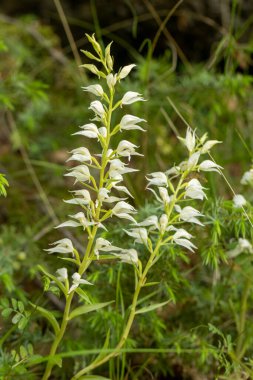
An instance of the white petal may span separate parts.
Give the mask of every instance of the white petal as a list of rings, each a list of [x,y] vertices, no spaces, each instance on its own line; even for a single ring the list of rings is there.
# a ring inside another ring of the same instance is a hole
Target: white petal
[[[199,166],[199,170],[206,171],[215,171],[219,173],[220,173],[220,169],[222,169],[222,167],[210,160],[206,160],[202,162]]]
[[[136,65],[134,64],[129,64],[131,65],[124,66],[120,71],[118,75],[118,78],[121,79],[125,78]]]
[[[128,105],[138,101],[145,101],[145,99],[139,93],[131,91],[128,91],[123,97],[121,101],[123,105]]]
[[[70,221],[67,221],[55,227],[56,228],[71,227],[77,227],[81,226],[81,224],[77,222],[69,220]]]

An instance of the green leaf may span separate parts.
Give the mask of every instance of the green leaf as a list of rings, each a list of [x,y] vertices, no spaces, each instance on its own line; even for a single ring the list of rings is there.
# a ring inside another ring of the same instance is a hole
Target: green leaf
[[[101,59],[98,58],[88,51],[84,50],[81,49],[81,52],[87,57],[93,60],[95,60],[101,62]]]
[[[58,256],[57,258],[61,259],[61,260],[70,262],[76,264],[74,265],[78,265],[78,261],[75,259],[62,257]]]
[[[24,306],[23,302],[19,301],[18,302],[18,308],[21,314],[22,313],[24,312]]]
[[[2,298],[1,301],[1,306],[4,308],[9,308],[9,300],[6,298]]]
[[[12,323],[15,324],[17,324],[20,320],[22,318],[22,314],[18,313],[14,315],[12,319]]]
[[[57,284],[57,285],[61,290],[64,293],[62,294],[66,294],[66,290],[62,283],[57,279],[58,278],[48,272],[45,268],[40,265],[38,265],[38,269],[45,275],[48,277]]]
[[[33,355],[34,351],[33,350],[33,345],[30,343],[28,343],[27,348],[29,355]]]
[[[79,379],[82,380],[111,380],[110,378],[102,377],[104,376],[90,375],[86,375],[88,376],[84,376]]]
[[[106,338],[103,346],[101,350],[100,351],[99,355],[97,357],[93,362],[94,364],[101,360],[105,355],[103,351],[107,349],[109,347],[110,337],[110,328],[107,332]]]
[[[136,311],[135,314],[141,314],[154,310],[163,306],[170,302],[170,300],[160,303],[156,304],[154,304],[147,306]]]
[[[28,322],[28,319],[26,317],[22,317],[18,323],[18,328],[21,330],[23,330],[26,326]]]
[[[1,313],[4,318],[8,318],[12,312],[14,310],[11,308],[7,308],[3,310],[2,313]]]
[[[16,311],[17,307],[18,304],[16,299],[11,298],[11,302],[14,309],[15,309]]]
[[[109,302],[93,304],[91,305],[84,305],[77,308],[73,310],[70,314],[68,319],[70,320],[80,315],[88,313],[105,307],[114,302],[115,301],[109,301]]]
[[[35,308],[38,312],[50,322],[52,327],[53,327],[55,334],[56,336],[60,330],[59,324],[54,316],[51,312],[47,310],[42,307],[36,305],[30,302],[29,302],[31,306]]]
[[[76,293],[88,304],[92,304],[92,303],[89,297],[88,296],[88,295],[84,290],[79,287],[76,289]]]
[[[20,358],[19,359],[19,354],[15,351],[17,350],[12,349],[14,350],[11,350],[12,361],[13,360],[16,362],[18,362]]]
[[[145,287],[153,286],[158,284],[161,282],[148,282],[150,283],[145,283],[144,286]]]
[[[28,355],[28,353],[26,349],[22,344],[20,347],[20,355],[22,359],[25,359]]]

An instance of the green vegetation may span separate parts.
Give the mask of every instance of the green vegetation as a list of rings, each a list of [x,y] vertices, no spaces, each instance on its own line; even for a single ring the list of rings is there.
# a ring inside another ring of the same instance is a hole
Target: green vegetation
[[[230,28],[213,47],[209,59],[201,63],[176,62],[173,49],[164,50],[159,57],[153,56],[159,34],[152,41],[144,40],[139,53],[132,46],[129,52],[137,66],[120,68],[112,59],[118,41],[104,47],[99,26],[95,27],[101,45],[92,36],[86,35],[93,47],[84,44],[82,58],[84,68],[77,68],[75,63],[62,52],[58,38],[50,27],[42,26],[31,16],[22,19],[0,18],[0,73],[1,141],[0,194],[1,198],[0,251],[1,266],[0,271],[0,378],[4,380],[17,379],[109,379],[113,380],[214,379],[240,380],[253,378],[252,268],[253,262],[253,185],[252,150],[253,144],[252,121],[253,104],[251,66],[252,43],[240,44],[241,38],[250,26],[250,21],[235,28],[236,4],[234,0]],[[82,195],[68,192],[79,189],[89,190],[92,198],[81,206],[61,202]],[[140,171],[124,174],[124,183],[114,186],[120,174],[117,159]],[[73,166],[83,163],[93,175],[82,179]],[[124,128],[122,117],[127,114],[146,120],[133,122]],[[92,123],[107,130],[78,129],[84,134],[76,134],[77,127]],[[200,214],[183,216],[182,209],[188,206],[196,208]],[[114,211],[115,202],[128,202],[129,208]],[[86,215],[86,222],[77,218],[68,219],[81,210]],[[72,153],[72,162],[69,152],[82,145],[86,151]],[[204,148],[208,139],[218,144],[210,150],[213,144]],[[189,190],[189,182],[197,179],[197,186]],[[80,162],[80,155],[87,156],[87,149],[92,155]],[[177,238],[171,223],[182,234]],[[130,141],[133,145],[118,145],[124,140]],[[110,164],[114,158],[117,177]],[[53,228],[68,220],[61,230]],[[79,182],[79,187],[73,187],[73,177]],[[140,226],[131,225],[133,217]],[[206,167],[200,163],[209,160]],[[103,244],[99,249],[98,237]],[[129,190],[133,197],[127,199]]]

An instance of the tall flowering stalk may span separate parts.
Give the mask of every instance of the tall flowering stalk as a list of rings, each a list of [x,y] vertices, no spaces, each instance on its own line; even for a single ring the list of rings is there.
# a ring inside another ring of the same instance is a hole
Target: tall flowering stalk
[[[136,211],[126,200],[131,195],[128,189],[121,184],[124,174],[136,171],[123,161],[125,157],[129,162],[132,155],[139,155],[136,151],[137,146],[126,140],[121,140],[117,147],[113,147],[111,141],[113,136],[126,130],[144,130],[138,125],[145,120],[129,114],[124,115],[116,125],[112,125],[112,115],[118,108],[135,102],[144,100],[139,93],[128,91],[121,100],[115,101],[115,89],[119,82],[127,76],[135,65],[124,66],[118,73],[113,74],[113,60],[110,53],[111,43],[107,46],[104,53],[94,36],[86,35],[94,49],[95,55],[84,50],[85,55],[99,64],[103,68],[99,69],[95,64],[86,64],[82,66],[104,80],[105,86],[98,84],[83,87],[84,91],[90,93],[99,99],[92,101],[89,108],[94,114],[94,118],[88,123],[80,127],[80,131],[74,134],[97,141],[101,148],[101,154],[94,156],[85,146],[74,149],[68,161],[78,162],[65,176],[73,177],[78,189],[73,191],[73,197],[65,202],[78,206],[80,210],[69,217],[71,218],[57,227],[81,227],[88,235],[88,243],[83,256],[78,252],[70,239],[66,238],[59,240],[52,244],[52,247],[46,250],[49,254],[55,253],[72,255],[72,258],[67,258],[76,268],[70,284],[67,268],[59,268],[55,275],[50,275],[42,268],[40,269],[56,283],[64,295],[66,300],[65,308],[61,324],[55,328],[56,335],[50,350],[50,357],[55,354],[67,328],[68,323],[76,314],[80,315],[81,311],[71,310],[72,301],[75,294],[81,291],[80,285],[93,285],[83,278],[83,277],[90,264],[102,254],[109,253],[112,257],[119,258],[123,261],[137,264],[138,260],[137,253],[133,248],[127,251],[119,247],[113,246],[111,242],[98,236],[100,230],[105,228],[104,223],[113,216],[122,219],[135,223],[134,215]],[[49,360],[43,378],[45,380],[49,378],[54,364]],[[114,190],[123,196],[113,195]]]
[[[202,200],[206,197],[204,189],[198,179],[193,176],[195,172],[218,171],[222,168],[211,160],[202,160],[202,156],[208,152],[218,141],[207,141],[207,135],[198,140],[194,131],[188,129],[185,138],[181,139],[188,151],[188,159],[164,172],[154,172],[147,176],[148,184],[147,189],[153,193],[158,203],[157,214],[137,223],[134,217],[136,211],[131,204],[125,201],[132,195],[122,183],[124,173],[137,171],[128,166],[132,155],[140,155],[136,151],[137,146],[126,140],[121,140],[117,147],[113,147],[113,136],[126,130],[143,130],[139,123],[146,120],[126,113],[118,122],[112,125],[112,114],[120,107],[144,100],[139,93],[129,91],[119,100],[114,100],[117,84],[128,75],[135,65],[124,66],[117,74],[113,73],[113,60],[110,53],[110,43],[103,52],[94,36],[87,36],[95,51],[95,55],[84,50],[85,55],[102,66],[102,70],[93,64],[83,65],[107,84],[103,87],[99,84],[91,85],[82,89],[97,97],[99,100],[92,101],[89,108],[95,115],[91,122],[82,126],[76,134],[88,138],[97,140],[103,152],[95,157],[86,147],[75,148],[69,160],[78,162],[65,176],[73,177],[78,187],[73,193],[73,197],[65,202],[78,206],[81,210],[69,217],[71,218],[57,227],[81,227],[88,235],[88,242],[84,255],[80,254],[69,239],[58,240],[46,251],[50,253],[71,254],[71,258],[65,258],[76,267],[70,283],[67,268],[59,268],[54,276],[41,269],[44,273],[59,286],[66,299],[65,309],[60,325],[55,319],[47,316],[54,329],[55,337],[50,350],[51,358],[56,353],[70,320],[86,312],[85,305],[72,310],[72,301],[75,294],[80,295],[83,291],[80,285],[88,286],[93,285],[84,278],[85,272],[93,261],[99,259],[101,255],[109,255],[108,257],[118,259],[133,266],[135,273],[135,285],[132,300],[118,344],[109,354],[102,353],[87,366],[73,376],[72,380],[78,379],[118,354],[126,341],[136,315],[161,306],[168,302],[137,309],[138,299],[142,289],[148,285],[148,275],[151,268],[170,248],[176,246],[193,251],[197,248],[192,241],[193,236],[183,226],[189,224],[203,225],[200,219],[204,216],[196,209],[186,204],[188,200]],[[144,245],[148,257],[141,262],[135,248],[124,249],[115,246],[109,241],[99,236],[99,231],[105,228],[105,222],[112,217],[128,220],[131,225],[125,232],[134,239],[134,243]],[[50,376],[55,362],[49,360],[42,380],[47,380]],[[108,303],[93,305],[94,309],[107,306]],[[122,198],[117,194],[123,194]]]

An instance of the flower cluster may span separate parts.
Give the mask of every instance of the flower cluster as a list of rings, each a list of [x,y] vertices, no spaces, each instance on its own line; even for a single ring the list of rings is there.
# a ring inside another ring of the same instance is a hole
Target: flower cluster
[[[146,120],[127,113],[113,126],[112,121],[112,114],[118,108],[140,101],[145,101],[139,93],[131,91],[126,92],[121,99],[115,101],[115,89],[118,83],[128,75],[135,65],[128,65],[124,67],[117,73],[113,73],[113,60],[110,53],[110,43],[106,48],[104,54],[94,36],[87,36],[96,53],[97,57],[88,52],[83,51],[86,56],[99,62],[103,67],[102,71],[95,65],[88,64],[82,65],[94,74],[104,79],[105,85],[95,84],[81,88],[86,92],[98,98],[91,102],[89,108],[94,115],[91,121],[86,124],[80,126],[80,130],[74,134],[84,138],[96,140],[101,148],[101,154],[94,155],[87,147],[77,147],[71,151],[71,156],[67,161],[75,162],[76,166],[72,167],[65,176],[73,178],[74,184],[78,185],[78,189],[71,192],[73,196],[65,202],[79,207],[79,212],[69,215],[70,219],[55,228],[68,227],[80,227],[87,232],[89,240],[84,256],[80,257],[79,253],[73,246],[71,240],[66,238],[52,243],[53,247],[45,250],[49,253],[71,254],[74,258],[70,260],[77,265],[78,271],[72,276],[73,284],[68,291],[68,293],[74,290],[81,284],[87,284],[87,280],[82,280],[81,277],[86,269],[85,262],[99,258],[100,253],[108,253],[113,257],[119,258],[124,262],[138,264],[138,255],[135,249],[126,250],[115,246],[109,241],[97,236],[98,229],[106,229],[104,222],[113,216],[122,219],[126,219],[136,224],[134,217],[136,210],[126,199],[132,196],[128,189],[122,183],[124,174],[137,171],[130,166],[131,156],[142,155],[135,150],[139,147],[124,138],[114,148],[111,140],[113,136],[124,131],[135,130],[145,131],[139,124]],[[57,272],[64,281],[67,277],[66,268],[61,268]]]
[[[193,252],[197,247],[191,242],[192,235],[181,226],[184,223],[203,225],[200,219],[203,215],[196,209],[190,205],[183,206],[187,200],[202,200],[206,198],[205,190],[198,178],[193,178],[194,173],[209,171],[214,171],[220,173],[221,167],[211,160],[202,160],[202,156],[210,151],[210,149],[220,141],[208,140],[206,134],[198,140],[195,132],[188,127],[185,138],[179,138],[186,147],[189,153],[188,160],[182,162],[178,165],[171,168],[164,172],[158,172],[150,173],[147,177],[148,182],[147,189],[151,191],[160,205],[158,208],[163,210],[161,216],[153,215],[141,222],[134,228],[125,232],[130,236],[134,238],[134,242],[146,245],[151,252],[153,249],[152,236],[157,235],[162,242],[161,245],[176,245],[184,247]]]
[[[231,259],[236,257],[242,253],[246,253],[253,254],[253,247],[252,245],[247,239],[243,238],[239,238],[235,248],[227,252],[227,256]]]
[[[246,185],[248,185],[253,186],[253,168],[249,169],[251,170],[245,172],[242,177],[241,182],[241,184]]]

